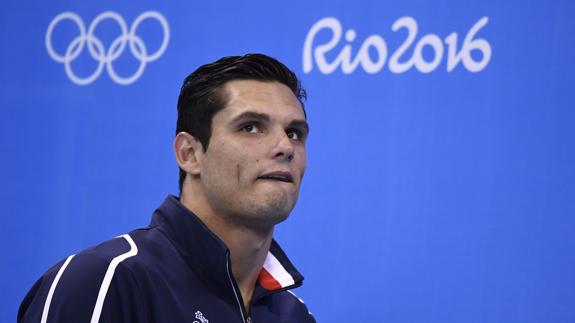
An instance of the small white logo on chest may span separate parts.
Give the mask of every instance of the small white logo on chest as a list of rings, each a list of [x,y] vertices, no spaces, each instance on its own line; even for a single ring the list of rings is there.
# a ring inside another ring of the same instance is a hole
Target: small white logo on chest
[[[209,320],[205,318],[203,314],[199,311],[196,311],[195,314],[195,318],[199,320],[200,321],[194,321],[194,323],[196,322],[199,323],[209,323]]]

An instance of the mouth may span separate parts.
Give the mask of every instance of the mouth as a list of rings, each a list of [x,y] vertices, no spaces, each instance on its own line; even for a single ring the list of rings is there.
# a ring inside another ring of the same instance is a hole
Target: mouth
[[[281,181],[282,182],[293,183],[293,177],[289,172],[277,171],[278,172],[273,172],[267,173],[258,177],[258,179],[271,180]]]

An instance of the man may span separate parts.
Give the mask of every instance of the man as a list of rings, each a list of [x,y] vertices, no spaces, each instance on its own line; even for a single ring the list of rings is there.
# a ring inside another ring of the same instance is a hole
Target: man
[[[315,322],[305,305],[288,290],[300,286],[303,279],[272,238],[275,225],[286,219],[296,202],[306,163],[306,141],[308,127],[302,101],[306,97],[294,73],[275,59],[259,54],[227,57],[201,67],[185,79],[178,102],[177,134],[174,141],[175,156],[180,168],[180,198],[169,196],[156,211],[148,228],[136,230],[71,256],[53,267],[39,279],[22,302],[18,315],[18,322],[275,322]]]

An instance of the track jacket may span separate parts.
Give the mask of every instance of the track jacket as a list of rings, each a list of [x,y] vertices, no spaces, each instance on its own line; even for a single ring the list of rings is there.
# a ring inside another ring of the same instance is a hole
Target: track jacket
[[[173,196],[169,196],[155,212],[148,228],[136,230],[71,256],[52,267],[37,281],[28,293],[19,308],[18,322],[55,322],[62,323],[101,322],[224,323],[261,323],[265,322],[284,323],[315,322],[305,305],[288,289],[301,286],[303,279],[274,240],[259,276],[252,300],[251,313],[247,315],[239,289],[232,275],[229,251],[223,242]]]

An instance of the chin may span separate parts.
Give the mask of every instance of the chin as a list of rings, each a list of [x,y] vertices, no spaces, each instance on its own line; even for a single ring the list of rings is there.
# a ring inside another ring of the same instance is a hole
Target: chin
[[[265,205],[261,205],[257,213],[259,213],[259,217],[261,218],[276,219],[277,223],[281,222],[287,218],[293,208],[293,203],[288,203],[290,202],[283,200],[285,201],[274,201],[270,203],[266,203]]]
[[[295,201],[284,194],[275,197],[266,199],[265,201],[255,202],[250,205],[249,217],[255,222],[260,225],[267,226],[272,226],[282,222],[287,219],[295,204]]]

